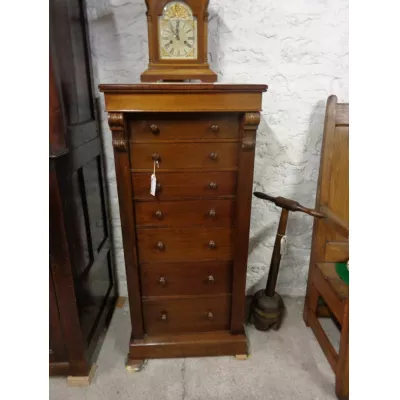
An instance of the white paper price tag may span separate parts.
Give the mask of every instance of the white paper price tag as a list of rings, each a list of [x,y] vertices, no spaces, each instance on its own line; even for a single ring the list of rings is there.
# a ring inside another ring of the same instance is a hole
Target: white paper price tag
[[[151,181],[150,194],[154,196],[156,195],[156,187],[157,179],[155,174],[152,174],[151,177]]]
[[[287,238],[285,234],[283,237],[282,235],[280,246],[280,255],[284,255],[286,253],[287,245]]]

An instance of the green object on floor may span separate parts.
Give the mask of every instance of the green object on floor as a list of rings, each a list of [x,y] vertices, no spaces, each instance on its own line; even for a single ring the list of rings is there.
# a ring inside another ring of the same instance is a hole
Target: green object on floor
[[[349,285],[349,271],[347,268],[347,264],[346,262],[344,263],[336,263],[336,271],[340,278],[348,285]]]

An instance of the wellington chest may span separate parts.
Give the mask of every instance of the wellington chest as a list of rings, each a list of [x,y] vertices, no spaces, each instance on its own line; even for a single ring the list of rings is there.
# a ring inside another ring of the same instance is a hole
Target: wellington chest
[[[247,354],[247,343],[244,328],[245,302],[245,289],[256,133],[260,118],[262,95],[267,89],[267,85],[238,85],[191,83],[156,83],[131,85],[99,85],[104,94],[110,128],[112,132],[132,329],[128,365],[138,365],[147,358],[231,355]]]

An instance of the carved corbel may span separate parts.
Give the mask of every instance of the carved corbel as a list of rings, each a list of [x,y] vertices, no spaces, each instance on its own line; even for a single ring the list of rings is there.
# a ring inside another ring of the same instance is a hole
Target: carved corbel
[[[124,123],[124,117],[123,113],[108,113],[108,123],[110,128],[112,132],[112,143],[115,150],[122,151],[127,151],[128,149]]]
[[[244,118],[244,131],[242,139],[242,149],[246,151],[254,150],[256,143],[256,133],[258,126],[260,122],[260,112],[253,112],[251,113],[245,113]]]

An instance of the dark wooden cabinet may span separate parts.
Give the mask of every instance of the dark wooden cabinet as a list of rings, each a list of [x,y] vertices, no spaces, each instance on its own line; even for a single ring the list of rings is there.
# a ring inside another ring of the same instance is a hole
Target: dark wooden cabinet
[[[96,106],[93,91],[84,3],[77,0],[52,0],[50,4],[50,35],[49,108],[50,123],[49,140],[50,251],[49,287],[50,316],[50,333],[49,354],[50,374],[84,376],[88,374],[99,346],[104,329],[111,317],[117,293],[111,247],[110,229],[108,225],[106,192],[103,171],[102,146],[99,134]]]
[[[100,85],[100,90],[104,92],[110,127],[112,131],[130,306],[132,329],[128,365],[137,367],[147,358],[229,355],[247,355],[247,343],[244,330],[245,306],[245,291],[256,132],[260,119],[262,93],[267,89],[266,85],[246,85],[157,83],[132,85]],[[157,178],[155,195],[150,194],[150,178],[154,168]]]

